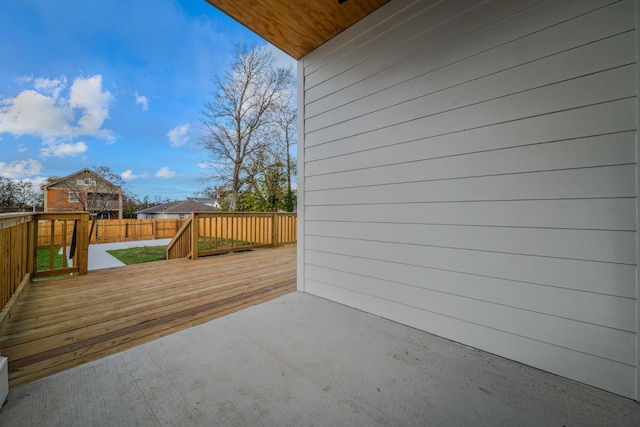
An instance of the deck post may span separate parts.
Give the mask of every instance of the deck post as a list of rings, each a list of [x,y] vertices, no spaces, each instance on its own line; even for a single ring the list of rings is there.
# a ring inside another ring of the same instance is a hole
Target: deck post
[[[88,273],[88,248],[90,239],[89,232],[89,213],[85,212],[80,214],[79,228],[77,234],[76,259],[79,269],[79,274],[83,275]]]
[[[272,219],[272,240],[273,248],[277,248],[278,244],[278,213],[274,211]]]
[[[196,260],[198,258],[199,240],[199,217],[196,213],[192,213],[192,223],[191,227],[192,235],[191,241],[192,247],[191,251],[192,255],[192,260]]]
[[[27,273],[31,273],[31,277],[33,277],[33,273],[35,273],[37,264],[36,260],[37,258],[37,236],[38,222],[37,217],[34,213],[31,218],[31,221],[27,225]]]

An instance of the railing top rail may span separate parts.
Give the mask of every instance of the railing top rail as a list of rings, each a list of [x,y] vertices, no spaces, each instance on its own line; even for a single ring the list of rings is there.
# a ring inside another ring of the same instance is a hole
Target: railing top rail
[[[4,213],[0,215],[0,229],[9,228],[19,224],[30,222],[33,220],[34,213]]]
[[[235,212],[221,211],[219,212],[194,212],[195,215],[199,217],[231,216],[241,217],[248,216],[253,216],[270,217],[275,214],[285,216],[294,216],[298,214],[294,212]]]
[[[69,220],[80,219],[85,215],[89,215],[89,212],[79,211],[69,211],[71,212],[41,213],[36,213],[35,215],[38,220],[48,220],[65,219]]]
[[[5,213],[0,213],[0,220],[2,219],[16,217],[31,216],[35,214],[37,214],[33,212],[9,212]]]

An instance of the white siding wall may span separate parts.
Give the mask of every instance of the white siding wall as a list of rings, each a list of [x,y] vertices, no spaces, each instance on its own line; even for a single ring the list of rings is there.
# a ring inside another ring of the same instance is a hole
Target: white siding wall
[[[301,182],[300,289],[567,377],[630,397],[637,397],[636,171],[636,1],[586,0],[499,0],[483,2],[474,0],[422,1],[394,0],[301,60],[298,67],[301,87]]]

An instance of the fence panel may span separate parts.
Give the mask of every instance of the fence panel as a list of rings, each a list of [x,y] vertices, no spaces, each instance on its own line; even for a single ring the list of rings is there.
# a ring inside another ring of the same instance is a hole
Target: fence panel
[[[93,244],[98,243],[107,243],[127,241],[146,240],[173,238],[184,222],[184,219],[126,219],[124,220],[97,220],[93,225],[93,229],[90,242]],[[66,226],[66,233],[61,222],[56,222],[52,230],[49,221],[44,222],[40,221],[38,228],[38,247],[43,247],[53,245],[70,245],[73,233],[73,230]]]
[[[297,214],[293,213],[288,214],[284,213],[282,214],[278,214],[277,221],[277,232],[278,236],[277,240],[278,244],[286,244],[295,243],[297,240]]]
[[[154,234],[156,239],[173,238],[181,227],[185,223],[186,219],[158,219],[154,221]]]
[[[272,222],[273,214],[269,213],[225,213],[207,214],[199,213],[197,215],[199,219],[199,236],[206,241],[215,238],[219,240],[224,244],[230,245],[233,241],[238,242],[243,245],[268,245],[272,244]]]

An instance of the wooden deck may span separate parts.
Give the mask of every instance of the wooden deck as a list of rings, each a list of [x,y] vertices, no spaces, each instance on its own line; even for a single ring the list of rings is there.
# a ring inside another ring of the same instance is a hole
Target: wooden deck
[[[123,350],[280,296],[296,290],[296,247],[260,250],[198,259],[194,261],[182,259],[149,263],[95,271],[83,276],[68,276],[34,282],[26,290],[10,317],[0,329],[0,346],[2,355],[9,358],[10,387],[14,387]]]

